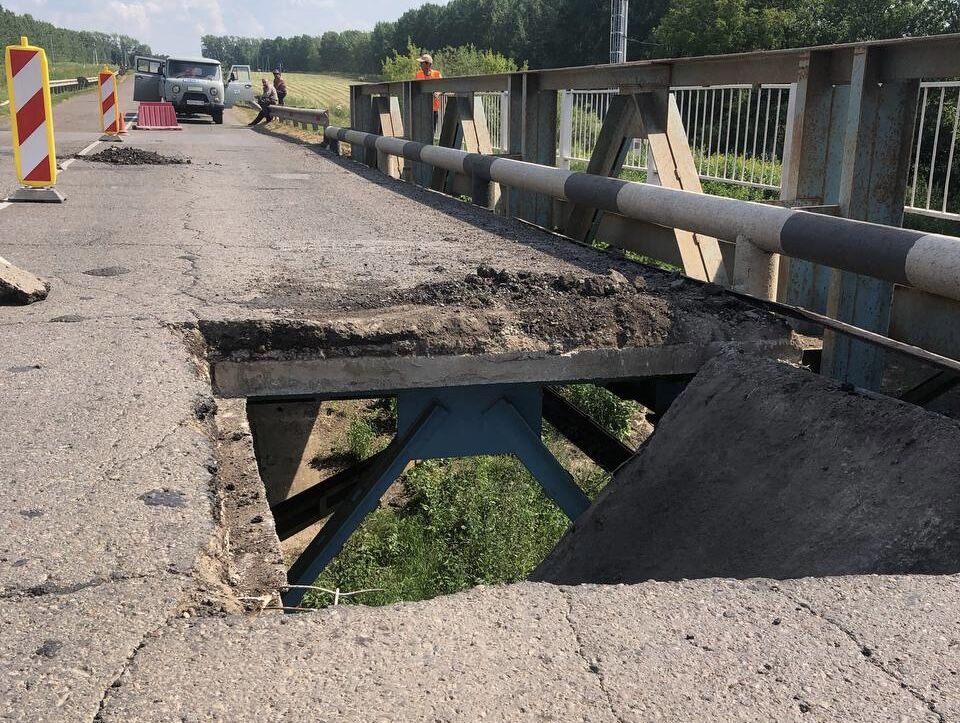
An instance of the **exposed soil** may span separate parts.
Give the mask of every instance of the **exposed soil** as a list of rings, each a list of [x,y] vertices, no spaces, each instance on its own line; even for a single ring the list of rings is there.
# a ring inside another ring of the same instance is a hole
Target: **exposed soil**
[[[532,577],[552,583],[623,583],[705,577],[776,578],[862,574],[943,574],[960,572],[960,488],[956,485],[960,458],[960,422],[882,396],[860,391],[788,365],[727,351],[707,364],[672,406],[640,453],[619,471],[591,508],[569,531]]]
[[[79,157],[83,160],[99,162],[115,165],[169,165],[190,164],[192,160],[176,157],[164,156],[154,152],[128,146],[111,146],[104,150],[92,155]]]
[[[274,527],[269,521],[269,508],[254,453],[251,435],[242,400],[220,400],[204,414],[216,450],[214,502],[216,516],[222,532],[215,558],[220,566],[219,574],[235,596],[259,597],[264,596],[269,599],[286,583],[284,562]]]
[[[295,284],[277,289],[279,308],[287,308],[292,298],[310,313],[311,320],[252,322],[199,322],[212,359],[288,358],[302,356],[381,356],[437,354],[474,354],[505,351],[548,351],[560,353],[578,349],[641,347],[693,341],[784,339],[788,334],[784,323],[724,293],[720,287],[690,281],[665,272],[647,269],[630,279],[615,269],[605,274],[514,272],[483,266],[459,280],[424,283],[409,289],[393,290],[358,288],[338,297],[335,311]]]

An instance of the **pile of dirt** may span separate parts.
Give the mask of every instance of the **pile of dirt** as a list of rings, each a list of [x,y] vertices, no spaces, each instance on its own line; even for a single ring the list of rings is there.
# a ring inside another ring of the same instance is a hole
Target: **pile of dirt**
[[[421,284],[381,300],[379,305],[390,306],[410,304],[429,307],[453,307],[466,310],[507,310],[515,314],[515,328],[530,338],[550,342],[561,341],[570,348],[580,346],[622,346],[632,339],[636,343],[662,343],[671,326],[669,309],[664,301],[646,293],[646,280],[639,276],[631,281],[614,269],[604,275],[564,273],[560,274],[499,270],[489,266],[481,266],[461,280]]]
[[[469,274],[461,280],[420,284],[412,289],[395,294],[391,300],[395,303],[411,303],[421,305],[445,305],[456,304],[468,308],[488,308],[504,302],[525,304],[533,302],[555,303],[563,297],[604,298],[633,296],[646,289],[646,280],[639,276],[632,282],[621,273],[613,270],[604,275],[577,275],[571,272],[557,274],[520,271],[513,273],[504,269],[498,270],[488,265],[480,265],[474,274]]]
[[[191,160],[175,157],[163,156],[155,152],[127,146],[111,146],[106,149],[95,154],[83,157],[83,160],[107,163],[115,165],[169,165],[190,164]]]
[[[641,452],[621,469],[590,509],[570,529],[531,578],[560,584],[623,583],[715,577],[788,579],[809,576],[865,574],[939,574],[960,572],[960,486],[956,485],[960,461],[960,423],[890,398],[860,391],[788,365],[728,351],[707,364],[675,402]]]

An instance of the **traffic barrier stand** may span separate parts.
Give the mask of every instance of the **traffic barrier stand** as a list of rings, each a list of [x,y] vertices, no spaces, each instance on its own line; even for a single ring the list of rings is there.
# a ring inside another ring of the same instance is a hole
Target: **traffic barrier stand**
[[[99,140],[105,142],[123,142],[119,135],[124,131],[123,116],[119,102],[116,74],[105,65],[98,75],[99,104],[100,112],[102,135]]]
[[[43,48],[29,45],[27,37],[21,37],[20,44],[7,46],[5,50],[6,80],[10,98],[10,115],[16,173],[21,187],[5,200],[56,203],[62,203],[65,199],[55,188],[57,173],[53,120],[47,59]]]
[[[162,101],[158,102],[141,102],[138,109],[138,117],[135,128],[139,130],[183,130],[177,121],[174,107],[171,102]]]

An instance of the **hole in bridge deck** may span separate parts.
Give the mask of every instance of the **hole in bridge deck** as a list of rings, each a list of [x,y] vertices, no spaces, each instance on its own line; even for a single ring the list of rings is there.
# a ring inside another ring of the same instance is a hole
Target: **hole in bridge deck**
[[[508,583],[525,579],[557,542],[570,522],[515,455],[484,455],[473,457],[431,459],[410,463],[315,583],[327,589],[375,591],[356,596],[354,603],[375,604],[425,599],[482,584]],[[366,467],[382,455],[397,431],[397,401],[395,396],[363,399],[276,398],[247,400],[247,412],[260,471],[287,561],[293,563],[339,507],[348,501]],[[542,437],[548,448],[591,499],[607,484],[610,474],[576,445],[583,447],[609,469],[624,461],[652,431],[647,409],[590,383],[548,388]],[[309,592],[301,605],[322,606],[332,602],[328,594]],[[570,409],[590,417],[570,418]]]
[[[345,308],[329,299],[327,307],[280,288],[262,303],[294,309],[312,321],[200,321],[214,389],[222,397],[247,398],[263,478],[274,500],[309,480],[315,493],[272,507],[278,529],[296,532],[332,511],[321,529],[291,565],[289,579],[302,584],[330,575],[326,586],[387,588],[358,600],[366,603],[428,596],[479,583],[522,579],[552,546],[572,518],[578,518],[607,478],[636,448],[572,411],[563,393],[544,393],[544,386],[616,382],[619,397],[639,400],[659,414],[688,378],[724,344],[790,359],[800,356],[785,324],[723,294],[722,289],[652,271],[584,275],[513,272],[482,267],[461,280],[427,284]],[[345,401],[396,396],[398,409],[395,440],[380,452],[390,435],[383,420],[390,412],[384,401]],[[602,408],[627,404],[586,388],[571,393],[598,404],[593,416],[604,423]],[[560,435],[574,440],[597,464],[587,464]],[[344,469],[363,446],[374,455]],[[350,535],[370,512],[363,530],[377,531],[377,536]],[[655,379],[665,380],[661,390],[637,389]],[[628,415],[639,423],[640,409],[630,404]],[[399,506],[377,508],[382,495]],[[285,601],[297,606],[302,600],[288,591]],[[348,552],[333,560],[345,543]]]

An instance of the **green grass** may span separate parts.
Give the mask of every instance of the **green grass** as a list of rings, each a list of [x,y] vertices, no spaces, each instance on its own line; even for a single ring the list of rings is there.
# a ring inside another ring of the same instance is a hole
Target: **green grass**
[[[400,479],[406,503],[400,508],[380,507],[369,516],[315,583],[321,587],[350,591],[364,589],[381,589],[355,598],[351,602],[376,605],[421,600],[470,588],[479,584],[500,584],[523,580],[558,541],[570,522],[543,494],[539,485],[514,457],[490,456],[465,459],[421,461]],[[608,476],[601,472],[578,476],[578,483],[593,498],[605,484]],[[330,604],[329,596],[309,594],[303,604],[318,607]]]
[[[332,123],[336,125],[349,124],[349,105],[350,101],[349,88],[351,84],[360,82],[357,77],[342,74],[298,73],[284,73],[288,94],[285,101],[287,106],[328,109]]]
[[[554,546],[570,522],[543,493],[539,484],[517,459],[505,455],[419,462],[400,478],[400,503],[381,507],[367,518],[315,583],[323,588],[347,591],[378,589],[349,599],[350,603],[373,605],[426,599],[483,584],[502,584],[523,580]],[[574,403],[622,439],[627,438],[632,418],[639,408],[591,384],[569,386],[563,392]],[[610,479],[606,473],[579,457],[549,426],[544,433],[545,442],[592,500]],[[361,439],[349,442],[351,456],[372,451],[368,430],[378,432],[395,425],[396,405],[386,401],[352,420],[349,437],[356,433]],[[329,595],[309,592],[303,604],[320,607],[331,604]]]

